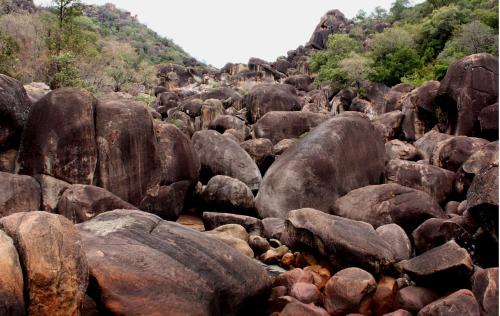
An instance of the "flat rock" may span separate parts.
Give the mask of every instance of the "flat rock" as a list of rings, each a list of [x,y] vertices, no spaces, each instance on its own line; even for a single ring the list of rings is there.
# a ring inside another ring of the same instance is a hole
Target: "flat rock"
[[[433,199],[439,203],[443,203],[450,196],[453,191],[453,186],[455,175],[453,172],[435,166],[408,161],[402,160],[390,160],[386,167],[386,176],[388,183],[395,183],[422,191],[428,193]]]
[[[334,207],[335,209],[334,214],[339,216],[372,224],[376,228],[383,225],[394,223],[402,227],[405,231],[410,232],[426,220],[430,218],[439,217],[444,218],[445,214],[441,208],[431,196],[425,192],[400,185],[395,183],[368,186],[354,190],[335,201]]]
[[[220,226],[228,224],[237,224],[243,226],[251,234],[262,235],[263,229],[263,225],[261,220],[257,218],[249,216],[227,213],[205,212],[203,214],[203,222],[207,230],[212,230]]]
[[[423,308],[419,311],[418,316],[454,316],[458,315],[469,316],[477,316],[481,315],[479,305],[474,297],[473,293],[470,290],[462,289],[447,296],[431,303]]]
[[[356,266],[378,274],[395,261],[394,255],[390,249],[390,247],[376,232],[370,224],[365,223],[327,214],[317,210],[311,209],[298,209],[290,212],[285,223],[285,231],[281,237],[284,242],[292,248],[302,245],[310,248],[325,256],[330,256],[334,264],[342,267],[349,266]]]
[[[328,116],[322,114],[302,111],[273,111],[267,113],[260,118],[253,126],[254,133],[257,138],[268,138],[274,145],[285,139],[290,139],[297,138],[306,133],[328,119]]]
[[[440,287],[451,288],[469,283],[469,278],[472,274],[473,270],[473,265],[471,257],[466,250],[457,245],[456,241],[450,241],[440,246],[432,249],[414,258],[402,263],[403,270],[418,284],[436,286]]]
[[[101,214],[90,221],[77,225],[83,240],[85,250],[89,263],[91,277],[95,279],[96,293],[103,293],[98,298],[106,309],[115,314],[128,315],[143,315],[164,314],[167,305],[169,315],[197,315],[236,314],[240,311],[250,315],[260,305],[258,300],[270,286],[270,280],[265,270],[251,259],[240,254],[228,245],[206,234],[192,230],[171,222],[162,221],[159,217],[139,211],[119,210]]]
[[[118,209],[138,209],[129,203],[124,201],[117,196],[106,190],[98,187],[85,185],[80,185],[72,185],[65,190],[60,199],[57,205],[57,210],[59,214],[63,215],[74,223],[81,223],[89,220],[101,213]]]
[[[336,199],[354,189],[372,184],[378,184],[382,177],[384,161],[384,147],[382,138],[375,130],[372,124],[364,116],[357,113],[350,113],[340,115],[328,120],[310,132],[295,145],[279,157],[266,173],[256,199],[256,208],[261,218],[272,217],[278,217],[285,218],[290,210],[306,207],[310,207],[326,212],[330,212]]]
[[[18,213],[0,219],[0,227],[13,239],[17,249],[24,274],[27,311],[29,315],[78,315],[88,285],[88,268],[80,236],[72,223],[63,216],[44,212],[31,212],[27,213]]]
[[[14,213],[23,212],[37,211],[40,209],[41,197],[41,191],[39,183],[33,177],[12,174],[10,173],[0,172],[0,217],[7,216]]]

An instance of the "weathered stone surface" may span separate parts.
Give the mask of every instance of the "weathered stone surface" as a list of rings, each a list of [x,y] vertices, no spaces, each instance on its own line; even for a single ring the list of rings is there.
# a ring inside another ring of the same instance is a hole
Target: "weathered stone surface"
[[[7,149],[7,150],[0,152],[0,171],[5,172],[15,173],[16,167],[17,150],[13,149]]]
[[[245,214],[252,213],[254,208],[254,198],[252,193],[246,184],[239,180],[227,176],[217,175],[209,180],[203,193],[203,198],[208,208],[218,211],[240,214]]]
[[[480,113],[478,118],[480,126],[481,133],[481,137],[493,141],[498,139],[499,135],[499,131],[498,127],[499,123],[498,119],[499,113],[499,106],[498,102],[491,105],[483,108]]]
[[[180,104],[179,109],[187,114],[191,117],[194,118],[201,115],[201,113],[203,105],[203,100],[197,98],[193,98],[185,101]]]
[[[315,29],[310,40],[308,44],[312,47],[318,49],[326,49],[327,45],[328,36],[333,33],[345,33],[349,31],[351,22],[345,17],[343,13],[338,10],[330,10],[321,18],[320,22]]]
[[[288,304],[287,304],[280,314],[280,316],[329,316],[328,312],[322,308],[314,305],[315,304],[307,304],[299,302],[293,302]]]
[[[293,86],[298,90],[300,90],[308,92],[310,89],[310,85],[312,84],[313,80],[310,76],[302,74],[298,74],[300,75],[293,75],[286,78],[283,83],[288,84]]]
[[[282,259],[283,256],[289,252],[289,248],[285,245],[281,245],[281,246],[274,248],[272,248],[268,250],[259,257],[260,260],[266,264],[274,264],[279,263]]]
[[[240,143],[240,145],[250,156],[254,160],[261,171],[264,175],[265,172],[274,161],[273,146],[272,142],[269,139],[259,138],[257,139],[253,139]]]
[[[237,143],[225,137],[216,131],[209,130],[207,131],[199,131],[194,134],[192,139],[193,145],[200,159],[201,165],[201,181],[206,183],[209,179],[216,175],[225,175],[239,180],[245,183],[251,190],[255,190],[259,189],[262,179],[259,169],[248,153],[243,150]]]
[[[430,162],[432,156],[434,152],[437,147],[438,143],[452,138],[452,136],[447,134],[440,133],[434,130],[425,133],[425,134],[414,143],[415,146],[419,152],[421,158]]]
[[[50,87],[46,84],[42,82],[32,82],[32,83],[25,85],[24,86],[24,90],[25,89],[29,99],[30,99],[32,103],[34,103],[38,101],[51,91]]]
[[[20,164],[20,173],[30,175],[45,174],[70,183],[93,184],[96,170],[97,159],[96,130],[94,119],[97,101],[90,93],[74,88],[61,88],[53,91],[32,106],[23,134],[21,146],[18,159]]]
[[[308,283],[313,284],[313,277],[312,273],[298,268],[295,268],[279,275],[273,280],[273,286],[285,286],[289,292],[291,290],[294,284],[299,283]]]
[[[285,220],[281,218],[274,218],[270,217],[262,220],[262,222],[264,229],[264,237],[268,238],[269,239],[281,239],[282,234],[285,229]]]
[[[473,263],[467,251],[459,246],[455,241],[450,241],[440,246],[432,249],[410,260],[403,262],[402,266],[404,271],[414,280],[419,284],[449,288],[468,284],[471,275],[473,270]]]
[[[456,136],[438,143],[431,158],[432,164],[451,171],[456,172],[469,157],[479,149],[489,143],[486,140],[478,138],[462,136]]]
[[[41,188],[41,197],[42,204],[39,210],[45,211],[51,213],[56,213],[58,203],[61,197],[65,190],[71,186],[71,184],[46,175],[36,175],[35,178],[39,183]]]
[[[479,126],[478,117],[482,109],[498,101],[498,58],[484,53],[471,55],[455,61],[449,67],[445,77],[441,82],[441,86],[438,92],[438,96],[435,103],[441,110],[446,115],[446,119],[441,123],[441,129],[449,134],[456,135],[475,136],[475,129]]]
[[[248,111],[248,120],[253,123],[257,122],[262,116],[271,111],[299,111],[301,108],[300,99],[295,95],[295,90],[291,85],[275,84],[262,84],[254,87],[249,92],[244,98],[244,103]]]
[[[481,269],[476,271],[471,279],[472,290],[476,299],[480,305],[481,309],[481,314],[487,316],[493,316],[498,314],[499,304],[498,299],[499,295],[498,282],[499,275],[498,272],[498,268]]]
[[[80,307],[84,297],[88,282],[88,272],[87,261],[82,250],[82,244],[80,236],[71,222],[62,216],[43,212],[31,212],[27,213],[17,213],[0,220],[0,227],[13,239],[19,254],[20,261],[23,268],[25,284],[25,291],[28,315],[78,315]]]
[[[353,88],[348,87],[343,89],[336,94],[333,98],[330,103],[331,107],[331,113],[335,115],[339,114],[345,111],[348,111],[351,104],[352,100],[356,97],[357,93]]]
[[[211,231],[207,231],[206,234],[210,234],[233,248],[242,254],[253,259],[254,253],[248,243],[249,235],[243,226],[236,224],[225,224],[227,225],[220,226]]]
[[[440,87],[440,82],[436,81],[429,81],[405,95],[401,101],[404,117],[402,125],[402,131],[407,141],[411,141],[418,140],[435,125],[437,121],[434,114],[433,103]]]
[[[275,145],[273,147],[273,153],[276,157],[282,154],[287,150],[298,142],[298,139],[294,139],[286,139],[282,140]]]
[[[224,108],[233,107],[238,110],[242,108],[242,97],[239,93],[232,89],[228,87],[220,87],[218,88],[214,88],[202,93],[199,97],[203,100],[211,99],[215,99],[219,100],[223,102]]]
[[[496,161],[498,161],[498,154],[499,150],[498,141],[496,141],[485,145],[474,152],[461,166],[457,172],[455,183],[455,189],[457,193],[465,195],[467,192],[475,176],[481,172],[485,168],[490,164],[495,164]]]
[[[247,230],[249,234],[262,235],[263,231],[263,225],[261,220],[257,218],[249,216],[241,215],[226,213],[204,212],[203,215],[203,222],[207,230],[212,230],[220,226],[228,224],[238,224],[242,226]]]
[[[41,193],[40,185],[35,179],[28,176],[15,175],[10,173],[0,172],[0,217],[8,216],[14,213],[37,211],[40,209]]]
[[[416,160],[419,154],[417,149],[412,145],[408,143],[404,142],[400,140],[395,139],[385,143],[386,157],[390,160],[396,159],[407,160]]]
[[[395,159],[397,160],[391,160],[386,166],[386,178],[389,183],[395,183],[422,191],[428,193],[433,199],[439,203],[444,202],[450,195],[453,191],[453,183],[456,175],[452,172],[435,166],[408,161]]]
[[[117,196],[106,190],[98,187],[85,185],[80,185],[72,185],[65,190],[60,199],[57,205],[57,210],[59,214],[63,215],[74,223],[81,223],[89,220],[101,213],[118,209],[137,209],[136,207],[124,201]]]
[[[369,223],[376,228],[382,225],[395,223],[402,227],[405,231],[410,232],[427,219],[435,217],[445,217],[445,214],[439,205],[427,193],[393,183],[387,184],[367,186],[352,191],[336,200],[334,207],[334,214],[339,216]]]
[[[253,128],[256,138],[265,138],[270,139],[273,144],[276,144],[285,139],[296,138],[306,133],[328,119],[326,115],[317,113],[298,111],[273,111],[265,114],[254,124]]]
[[[435,301],[421,309],[418,314],[418,316],[453,316],[457,315],[470,316],[480,316],[480,308],[473,294],[470,290],[462,289],[436,301]]]
[[[372,272],[377,273],[381,272],[389,265],[395,261],[394,256],[389,246],[376,232],[371,225],[365,223],[327,214],[317,210],[311,209],[300,209],[289,212],[285,225],[286,225],[285,231],[281,237],[281,240],[292,248],[302,245],[310,248],[326,256],[330,255],[335,264],[341,267],[350,266],[357,266]]]
[[[192,186],[191,182],[187,180],[175,182],[167,186],[161,186],[156,190],[150,191],[146,197],[141,202],[138,207],[143,211],[157,215],[166,220],[176,220],[184,209],[187,197]]]
[[[101,214],[92,220],[78,225],[89,263],[91,276],[95,279],[96,293],[102,293],[98,298],[106,309],[115,314],[128,315],[143,315],[164,314],[167,305],[169,315],[197,315],[236,314],[240,311],[250,315],[255,308],[263,305],[254,301],[270,287],[270,281],[265,270],[249,258],[245,257],[229,246],[210,236],[161,219],[153,215],[138,211],[118,210]]]
[[[158,142],[157,146],[157,150],[161,163],[161,185],[169,185],[175,182],[187,180],[193,185],[197,183],[200,169],[200,164],[198,156],[192,145],[191,140],[176,127],[171,124],[162,124],[155,124],[155,131]]]
[[[17,148],[18,144],[32,104],[21,83],[15,79],[2,74],[0,74],[0,147]]]
[[[362,305],[370,305],[368,301],[371,300],[371,296],[375,291],[377,287],[377,284],[374,278],[370,273],[358,268],[347,268],[336,273],[327,283],[325,289],[324,304],[327,311],[332,315],[336,316],[345,315],[349,313],[362,313],[366,306]]]
[[[419,311],[425,306],[438,299],[439,295],[431,289],[427,288],[420,287],[414,286],[409,286],[401,289],[397,292],[394,304],[394,309],[403,309],[407,311],[415,314]]]
[[[205,100],[201,109],[201,113],[200,117],[201,123],[201,129],[205,130],[210,128],[215,120],[219,117],[225,114],[225,110],[221,101],[216,99],[209,99]]]
[[[96,123],[97,133],[97,141],[99,153],[98,178],[98,186],[102,187],[128,202],[137,206],[145,197],[148,191],[157,187],[160,181],[161,169],[160,159],[158,157],[157,143],[154,132],[152,119],[148,112],[141,104],[129,99],[110,97],[99,100],[97,107]]]
[[[231,115],[222,115],[218,116],[211,122],[210,129],[214,129],[220,133],[224,133],[225,131],[229,129],[240,130],[244,130],[246,126],[244,121],[241,119],[235,116]]]
[[[279,217],[284,218],[290,210],[305,207],[309,207],[327,212],[332,210],[333,204],[337,198],[354,189],[372,184],[378,184],[383,173],[384,157],[384,148],[382,140],[370,122],[359,113],[342,114],[327,121],[316,128],[286,152],[270,167],[265,176],[261,187],[256,198],[256,207],[260,217]]]
[[[402,102],[405,95],[415,89],[415,85],[405,83],[401,83],[392,87],[384,96],[385,104],[385,108],[386,112],[397,110],[401,110],[402,106]]]
[[[385,314],[382,316],[412,316],[412,313],[409,312],[403,309],[399,309],[395,311],[390,313]]]
[[[453,239],[460,246],[473,252],[472,236],[460,225],[450,220],[439,218],[431,218],[423,223],[413,231],[412,235],[415,247],[416,253],[422,253],[441,245]]]
[[[10,315],[14,316],[21,315],[25,315],[25,306],[23,294],[23,274],[19,259],[18,253],[11,238],[0,229],[0,271],[3,271],[0,274],[0,315]]]
[[[498,242],[499,209],[498,198],[499,185],[498,176],[499,173],[498,160],[490,166],[482,170],[482,172],[475,176],[469,189],[467,195],[467,207],[468,211],[472,216],[481,226],[488,233]]]
[[[393,310],[393,306],[395,298],[397,291],[397,286],[396,279],[386,276],[382,276],[378,282],[376,290],[373,294],[372,310],[374,315],[383,315]]]
[[[331,274],[329,270],[319,265],[311,265],[313,266],[308,266],[304,268],[304,271],[309,272],[313,275],[313,284],[318,287],[318,289],[322,290],[326,285],[326,284],[331,277]]]
[[[394,111],[382,114],[378,116],[372,121],[375,126],[380,132],[384,137],[385,140],[387,141],[397,138],[401,130],[401,126],[404,116],[403,112],[399,111]]]
[[[406,260],[410,258],[412,253],[412,245],[405,231],[399,226],[395,224],[388,224],[378,227],[376,230],[377,234],[389,245],[394,255],[396,261]]]

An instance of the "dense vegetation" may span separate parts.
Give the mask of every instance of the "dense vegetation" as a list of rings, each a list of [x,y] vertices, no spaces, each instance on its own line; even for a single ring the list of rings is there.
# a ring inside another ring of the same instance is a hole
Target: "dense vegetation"
[[[310,66],[312,71],[318,73],[317,82],[330,81],[338,88],[356,84],[365,79],[383,83],[391,86],[401,82],[410,83],[418,85],[428,80],[441,79],[452,61],[466,55],[484,52],[498,55],[498,0],[428,0],[411,8],[409,0],[395,0],[389,12],[379,7],[368,16],[363,10],[358,13],[348,34],[333,34],[329,37],[327,50],[316,52],[312,57]]]
[[[170,62],[181,63],[188,55],[170,40],[162,37],[152,31],[130,14],[109,4],[104,6],[88,6],[74,0],[54,0],[51,7],[36,10],[31,1],[11,0],[0,0],[0,73],[4,73],[16,78],[25,83],[36,81],[48,82],[52,88],[64,86],[81,86],[93,91],[124,91],[137,94],[151,87],[156,82],[156,66],[161,63]]]

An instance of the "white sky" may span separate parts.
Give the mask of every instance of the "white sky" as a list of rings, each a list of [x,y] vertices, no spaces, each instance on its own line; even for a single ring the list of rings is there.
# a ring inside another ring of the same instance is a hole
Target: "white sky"
[[[251,56],[273,61],[279,56],[285,55],[288,50],[294,49],[308,41],[315,27],[324,13],[331,9],[339,9],[350,19],[361,9],[370,12],[379,5],[388,10],[393,0],[256,0],[249,1],[234,0],[82,0],[89,4],[103,4],[109,2],[138,16],[139,20],[161,35],[170,38],[188,53],[199,60],[221,68],[228,62],[239,62],[246,63]],[[48,4],[51,0],[34,0],[38,4]],[[414,0],[414,4],[423,0]]]

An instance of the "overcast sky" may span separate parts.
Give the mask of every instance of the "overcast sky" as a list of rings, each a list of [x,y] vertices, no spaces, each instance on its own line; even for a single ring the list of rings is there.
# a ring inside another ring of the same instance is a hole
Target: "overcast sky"
[[[258,0],[247,1],[235,0],[82,0],[89,4],[103,4],[109,2],[138,16],[139,20],[161,35],[172,39],[193,57],[221,68],[226,62],[247,62],[250,57],[257,57],[270,61],[307,42],[323,14],[332,9],[339,9],[350,19],[361,9],[370,12],[378,5],[388,9],[394,0]],[[38,4],[48,4],[51,0],[34,0]],[[414,3],[422,1],[414,0]]]

